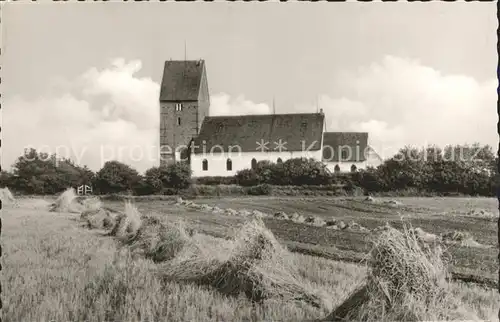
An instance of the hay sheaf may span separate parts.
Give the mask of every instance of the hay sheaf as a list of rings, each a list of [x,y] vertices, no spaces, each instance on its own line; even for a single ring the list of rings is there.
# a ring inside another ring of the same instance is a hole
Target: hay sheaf
[[[290,220],[296,223],[304,223],[306,219],[305,217],[301,215],[296,212],[292,214],[289,217]]]
[[[253,210],[251,216],[253,216],[253,218],[260,219],[268,217],[268,214],[260,211],[258,210]]]
[[[102,202],[99,197],[91,197],[89,198],[83,198],[80,202],[83,206],[84,207],[84,211],[93,211],[101,209],[103,207]]]
[[[491,245],[484,245],[474,240],[473,236],[469,232],[455,231],[451,231],[447,232],[437,235],[430,233],[426,232],[420,228],[416,228],[411,231],[416,235],[419,240],[427,244],[455,245],[463,247],[486,248],[491,248]]]
[[[273,217],[276,219],[284,220],[288,220],[289,218],[289,216],[285,213],[281,211],[277,212],[276,212]]]
[[[138,210],[130,201],[125,201],[125,211],[119,214],[116,219],[116,223],[111,231],[108,235],[115,236],[121,238],[130,238],[136,234],[141,226],[141,214]]]
[[[63,192],[50,207],[49,211],[54,212],[63,212],[76,213],[80,213],[86,208],[77,200],[77,196],[73,188],[69,188]]]
[[[190,201],[186,201],[179,197],[175,203],[175,205],[182,205],[189,208],[204,211],[209,211],[216,214],[223,214],[233,216],[237,216],[260,219],[270,217],[277,220],[285,220],[317,227],[326,227],[335,230],[341,230],[348,229],[352,231],[367,231],[370,230],[354,222],[347,224],[341,221],[336,224],[332,224],[332,220],[326,222],[322,217],[311,216],[305,217],[297,213],[296,212],[290,215],[282,211],[278,211],[271,215],[257,210],[250,210],[244,209],[236,210],[229,208],[222,209],[216,206],[213,207],[205,204],[197,204]]]
[[[401,206],[403,205],[401,201],[395,200],[390,200],[382,202],[387,205],[396,206]]]
[[[457,231],[444,232],[446,233],[441,234],[440,239],[444,244],[451,245],[458,245],[463,247],[484,248],[491,248],[491,245],[484,245],[476,241],[471,234],[467,232]]]
[[[322,227],[326,225],[326,221],[323,219],[319,217],[314,216],[310,216],[305,219],[305,223],[306,223],[309,225],[318,227]]]
[[[229,208],[223,209],[216,206],[212,206],[205,204],[198,204],[194,202],[190,201],[186,201],[179,197],[174,204],[177,205],[182,205],[189,208],[198,210],[203,211],[211,212],[215,214],[222,214],[234,216],[250,217],[255,218],[261,218],[268,217],[268,214],[257,210],[251,210],[244,209],[236,210]]]
[[[468,216],[483,218],[489,218],[493,219],[498,217],[497,214],[487,210],[483,209],[473,209],[469,211],[465,214]]]
[[[147,217],[142,220],[142,224],[135,235],[126,241],[133,253],[142,255],[156,262],[161,262],[173,259],[186,245],[190,243],[191,239],[195,232],[191,229],[188,229],[182,221],[171,223],[164,219],[162,220],[152,217]]]
[[[446,279],[448,274],[445,263],[442,259],[442,252],[440,246],[432,247],[424,244],[414,232],[405,228],[403,232],[387,226],[379,231],[370,255],[369,268],[366,284],[359,288],[327,317],[325,321],[355,320],[360,321],[401,320],[407,321],[432,320],[442,320],[454,317],[449,295],[449,285]]]
[[[232,242],[231,252],[226,259],[216,258],[208,255],[202,256],[193,256],[181,261],[175,261],[163,269],[164,279],[171,280],[190,282],[202,285],[210,285],[223,294],[236,296],[242,293],[251,300],[260,303],[267,299],[275,298],[287,301],[302,301],[317,307],[321,307],[325,304],[320,297],[306,287],[304,283],[297,279],[298,274],[287,250],[282,247],[260,219],[254,219],[245,223],[237,233]]]
[[[6,187],[4,188],[0,188],[0,199],[2,203],[2,206],[14,206],[14,207],[18,206],[18,203],[16,201],[16,200],[10,190]]]
[[[88,229],[112,229],[116,225],[117,213],[108,209],[102,207],[102,201],[97,197],[92,197],[90,198],[77,198],[82,205],[83,209],[80,215],[80,219],[86,221]]]
[[[108,235],[115,236],[125,245],[132,255],[136,255],[143,256],[156,262],[162,262],[171,260],[177,256],[181,251],[189,245],[193,244],[191,241],[196,232],[192,229],[185,226],[184,222],[169,222],[166,217],[160,218],[153,216],[143,216],[135,206],[129,200],[125,204],[125,209],[123,213],[119,213],[116,217],[114,226]]]
[[[86,210],[80,214],[80,219],[87,221],[87,227],[91,229],[107,229],[105,230],[112,229],[116,224],[117,214],[113,213],[106,209],[98,208],[100,209],[92,209]]]

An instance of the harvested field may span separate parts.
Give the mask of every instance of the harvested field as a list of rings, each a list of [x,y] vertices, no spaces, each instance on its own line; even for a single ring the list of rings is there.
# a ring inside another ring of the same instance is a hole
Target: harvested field
[[[176,202],[106,202],[82,215],[30,207],[35,201],[20,203],[20,209],[4,209],[5,272],[3,286],[11,291],[6,300],[3,315],[6,320],[125,320],[212,321],[285,320],[290,321],[323,320],[365,283],[370,273],[364,266],[329,259],[345,260],[366,258],[370,248],[369,234],[362,231],[337,230],[311,225],[306,222],[321,218],[326,222],[338,217],[348,225],[351,221],[368,226],[369,219],[336,216],[335,211],[327,215],[316,212],[290,211],[285,207],[267,212],[264,208],[269,200],[253,200],[256,208],[247,203],[242,207],[231,201],[232,213],[227,214],[222,202],[206,205],[217,209],[197,209],[172,205]],[[476,317],[489,320],[497,314],[499,299],[497,292],[472,285],[449,283],[449,293],[456,306],[452,312],[457,318]],[[454,245],[459,263],[477,273],[484,264],[477,254],[488,250]],[[94,213],[123,219],[97,229],[86,229],[83,225]],[[275,214],[278,210],[290,215],[288,219],[278,219],[271,216],[257,219],[267,213]],[[468,239],[468,235],[449,233],[453,239]],[[197,258],[198,266],[184,265]],[[248,210],[240,215],[239,208]]]
[[[466,232],[478,243],[486,247],[469,247],[456,244],[448,244],[446,251],[452,256],[451,264],[457,276],[476,276],[478,280],[488,279],[490,285],[494,284],[498,276],[496,218],[474,217],[468,214],[472,209],[485,209],[493,213],[497,206],[495,198],[378,198],[379,202],[366,202],[364,198],[290,197],[238,197],[200,199],[192,200],[198,204],[203,204],[221,209],[230,208],[236,214],[240,210],[255,210],[272,215],[280,212],[297,218],[301,217],[301,221],[277,219],[273,216],[263,219],[266,225],[281,242],[299,252],[324,256],[328,258],[349,260],[356,262],[365,257],[370,248],[368,231],[337,229],[302,224],[310,216],[321,218],[327,221],[334,218],[347,224],[353,221],[361,226],[371,230],[389,223],[395,228],[402,229],[404,221],[428,233],[440,236],[452,232]],[[176,207],[175,211],[166,211],[173,216],[179,216],[192,223],[197,230],[217,236],[229,236],[234,226],[245,219],[234,214],[228,215],[184,207]],[[139,209],[146,212],[151,211],[161,213],[172,207],[172,201],[136,202]],[[387,200],[398,200],[402,205],[396,207],[388,204]],[[115,207],[121,203],[109,202],[108,206]]]

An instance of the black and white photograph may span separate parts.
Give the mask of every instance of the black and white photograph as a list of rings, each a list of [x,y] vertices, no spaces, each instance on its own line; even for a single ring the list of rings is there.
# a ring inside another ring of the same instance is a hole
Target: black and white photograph
[[[167,321],[172,322],[247,321],[498,321],[500,317],[499,121],[498,102],[497,2],[345,2],[269,1],[265,2],[43,1],[8,1],[0,3],[1,241],[1,304],[3,321]]]

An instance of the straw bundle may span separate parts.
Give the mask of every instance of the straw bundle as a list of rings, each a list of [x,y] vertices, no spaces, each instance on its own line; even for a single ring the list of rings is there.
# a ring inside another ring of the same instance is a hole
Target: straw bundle
[[[119,214],[116,219],[116,223],[112,230],[109,234],[112,236],[116,236],[122,238],[130,238],[136,234],[141,226],[141,215],[137,208],[129,201],[125,201],[125,209],[124,213]]]
[[[81,202],[84,208],[84,211],[93,211],[98,210],[102,208],[102,204],[101,200],[97,197],[92,197],[90,198],[84,198]]]
[[[3,206],[6,206],[15,205],[16,203],[15,199],[13,195],[10,190],[6,187],[0,189],[0,199],[2,203]]]
[[[130,246],[132,252],[136,254],[140,254],[157,262],[167,261],[173,258],[189,243],[194,232],[186,228],[183,222],[169,223],[165,220],[160,221],[159,219],[153,217],[149,217],[143,219],[141,227],[138,230],[136,235],[129,239],[127,242]]]
[[[369,271],[366,285],[359,288],[333,312],[327,317],[325,321],[339,321],[345,319],[349,320],[368,321],[393,320],[416,321],[426,319],[441,319],[446,318],[448,305],[448,285],[446,281],[447,273],[445,265],[441,258],[441,251],[439,247],[432,248],[424,245],[414,233],[406,229],[402,232],[385,226],[374,243],[369,264]]]
[[[112,229],[116,224],[116,215],[105,209],[100,208],[96,210],[87,210],[81,213],[80,218],[87,221],[88,228],[93,229]]]
[[[255,219],[246,223],[238,232],[236,238],[232,241],[233,245],[231,253],[226,260],[201,256],[192,256],[182,261],[175,261],[164,268],[163,273],[166,279],[190,282],[205,285],[210,285],[226,295],[237,295],[241,293],[245,294],[247,298],[259,303],[266,299],[277,298],[287,301],[293,300],[306,302],[311,305],[318,307],[323,305],[322,299],[306,288],[303,282],[294,277],[298,275],[288,252],[277,241],[261,220]]]
[[[69,188],[61,194],[51,206],[50,212],[62,212],[79,213],[83,211],[84,209],[83,205],[76,200],[77,196],[73,188]]]

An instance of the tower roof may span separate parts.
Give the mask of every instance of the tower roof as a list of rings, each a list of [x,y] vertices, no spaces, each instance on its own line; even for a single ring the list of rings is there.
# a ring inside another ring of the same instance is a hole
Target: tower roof
[[[201,82],[205,68],[204,60],[184,61],[175,61],[171,60],[165,62],[160,93],[160,101],[194,101],[198,100]]]

